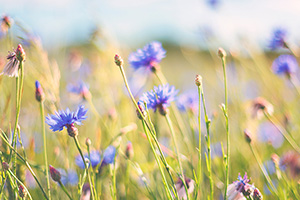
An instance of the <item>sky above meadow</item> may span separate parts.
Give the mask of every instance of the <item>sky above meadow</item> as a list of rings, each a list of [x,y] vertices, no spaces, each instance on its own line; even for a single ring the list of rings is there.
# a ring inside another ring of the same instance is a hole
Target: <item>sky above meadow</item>
[[[163,40],[167,40],[181,44],[196,46],[201,44],[203,36],[217,36],[219,45],[231,46],[238,45],[240,38],[246,38],[250,41],[256,42],[261,46],[265,46],[272,30],[277,27],[282,27],[288,29],[288,39],[294,43],[299,42],[300,30],[299,22],[300,16],[300,1],[296,0],[220,0],[216,7],[211,6],[207,0],[129,0],[107,0],[103,1],[97,0],[25,0],[14,0],[1,3],[0,12],[11,16],[23,24],[41,37],[43,44],[47,47],[79,41],[83,41],[87,39],[96,26],[100,26],[106,33],[111,38],[121,45],[125,45],[134,46],[146,43],[154,39]]]

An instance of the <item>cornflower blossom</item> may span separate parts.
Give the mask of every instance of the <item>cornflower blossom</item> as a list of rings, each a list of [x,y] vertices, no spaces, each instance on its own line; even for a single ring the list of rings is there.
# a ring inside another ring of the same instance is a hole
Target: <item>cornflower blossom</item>
[[[285,47],[286,45],[285,41],[287,33],[286,29],[278,28],[273,31],[272,36],[270,41],[269,46],[272,50],[274,50],[281,47]]]
[[[272,115],[273,111],[273,105],[263,98],[261,97],[257,97],[257,98],[253,100],[251,110],[252,108],[252,118],[255,118],[260,119],[264,116],[264,112],[270,115]]]
[[[76,84],[77,85],[69,84],[67,87],[68,91],[75,94],[82,96],[83,99],[86,100],[90,98],[91,96],[91,94],[89,90],[89,86],[82,81],[81,81]]]
[[[69,185],[74,186],[78,184],[78,176],[75,170],[69,169],[67,171],[61,168],[56,169],[60,172],[61,176],[61,181],[63,185]]]
[[[7,57],[8,62],[6,64],[3,71],[0,75],[2,75],[3,74],[8,76],[9,77],[18,77],[18,71],[20,63],[20,62],[24,61],[26,56],[25,53],[24,49],[23,49],[21,44],[20,43],[15,51],[9,52],[9,54]]]
[[[272,66],[272,70],[275,74],[280,75],[282,75],[283,74],[288,76],[289,78],[292,74],[296,73],[297,69],[298,69],[298,65],[297,61],[295,57],[291,55],[280,55],[279,57],[274,60]]]
[[[71,112],[68,107],[65,111],[63,110],[61,110],[53,115],[46,117],[46,122],[54,132],[57,131],[62,131],[64,127],[66,127],[68,132],[69,136],[74,137],[78,135],[78,131],[74,124],[81,125],[83,124],[81,122],[87,118],[85,115],[87,111],[83,108],[85,107],[81,105],[80,107],[79,105],[76,112]]]
[[[190,91],[185,93],[184,93],[179,96],[176,103],[179,110],[183,112],[189,110],[193,112],[191,113],[196,113],[198,109],[198,98],[197,91]]]
[[[159,42],[154,41],[146,45],[141,49],[138,49],[137,51],[130,54],[128,59],[131,66],[136,70],[140,68],[144,68],[153,71],[155,71],[157,66],[165,56],[166,52],[163,48],[160,42]]]
[[[101,166],[105,166],[109,164],[112,164],[114,161],[116,153],[116,148],[114,146],[110,145],[111,146],[108,146],[105,150],[103,154],[103,158]]]
[[[178,191],[178,195],[179,199],[187,199],[186,191],[183,183],[181,179],[178,179],[178,180],[175,185],[176,190]],[[194,184],[195,184],[194,180],[193,180],[189,178],[185,178],[185,183],[187,187],[187,190],[189,194],[193,192],[194,190]]]
[[[167,107],[169,107],[171,102],[174,101],[176,96],[178,92],[179,91],[174,89],[176,88],[173,86],[169,86],[169,84],[165,84],[167,85],[159,85],[158,87],[154,86],[154,89],[148,92],[144,93],[140,99],[139,104],[142,105],[144,104],[141,102],[146,102],[148,108],[150,108],[154,110],[155,113],[157,109],[159,110],[160,114],[165,115],[167,114]]]
[[[101,160],[101,156],[99,151],[95,150],[92,150],[90,153],[90,157],[87,152],[84,156],[85,160],[87,160],[90,162],[88,163],[92,165],[92,168],[94,168],[99,164]],[[82,159],[80,155],[77,155],[75,158],[75,162],[77,166],[78,166],[82,169],[85,169],[85,164],[84,164]]]
[[[233,183],[228,185],[227,192],[227,199],[230,200],[246,200],[246,197],[252,196],[255,189],[254,185],[249,185],[250,179],[249,180],[246,172],[243,178],[242,178],[239,173],[238,180],[233,182]]]

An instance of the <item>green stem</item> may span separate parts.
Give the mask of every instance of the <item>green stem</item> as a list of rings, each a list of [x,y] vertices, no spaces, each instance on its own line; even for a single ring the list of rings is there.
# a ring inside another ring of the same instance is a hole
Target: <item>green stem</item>
[[[296,142],[294,140],[284,129],[280,127],[275,123],[273,119],[271,119],[270,115],[264,111],[264,114],[265,116],[275,127],[284,137],[288,142],[294,149],[295,150],[299,153],[300,153],[300,149]]]
[[[48,169],[47,165],[48,167],[47,150],[47,140],[45,130],[45,122],[44,118],[45,120],[44,111],[44,103],[42,100],[40,103],[40,111],[42,126],[43,139],[44,153],[44,159],[46,175],[47,184],[48,196],[50,200],[51,200],[51,194],[50,185],[50,181]]]
[[[69,193],[68,192],[64,185],[63,185],[61,181],[58,182],[60,186],[68,197],[69,197],[70,200],[74,200],[73,199]]]
[[[126,199],[129,199],[129,189],[130,175],[130,164],[128,160],[127,159],[126,166],[125,181],[125,187]]]
[[[229,175],[230,157],[230,138],[229,129],[229,125],[228,118],[229,120],[228,113],[228,96],[227,83],[226,66],[226,60],[224,55],[221,59],[222,61],[223,72],[224,80],[225,99],[225,108],[223,112],[224,112],[225,120],[226,131],[227,141],[227,149],[225,167],[225,192],[224,196],[225,200],[227,199],[227,189],[229,182]]]
[[[207,163],[208,173],[210,185],[210,199],[213,200],[213,195],[214,191],[212,175],[211,157],[211,152],[210,135],[210,120],[208,118],[205,101],[203,87],[201,83],[201,94],[203,106],[205,119],[207,135],[206,137],[207,151]]]
[[[181,162],[179,150],[177,140],[175,134],[174,128],[172,124],[172,122],[168,114],[166,114],[165,117],[171,133],[173,141],[175,148],[176,153],[177,155],[177,159],[180,171],[181,177],[182,177],[184,181],[185,180],[183,170],[182,164]],[[187,192],[186,191],[187,195],[187,198],[190,199],[189,197],[189,193]],[[184,186],[186,187],[186,183],[187,182],[183,181]]]
[[[197,188],[198,192],[196,193],[198,196],[199,191],[201,194],[201,188],[200,190],[201,184],[201,164],[202,160],[201,149],[202,149],[201,144],[201,93],[202,87],[200,86],[202,85],[198,86],[198,127],[199,139],[198,144],[199,142],[198,151],[198,175]],[[197,200],[197,197],[196,198]]]
[[[259,157],[257,151],[256,153],[256,149],[254,149],[252,144],[250,142],[249,144],[250,148],[260,168],[265,178],[271,187],[273,191],[272,193],[274,192],[277,197],[279,198],[277,189],[276,188],[271,180],[271,179],[268,174]]]
[[[14,175],[16,174],[12,174],[14,173],[9,169],[8,168],[8,173],[15,178],[15,179],[18,183],[24,187],[29,197],[29,199],[33,200],[32,199],[32,198],[28,190],[24,184]]]
[[[75,137],[73,137],[77,148],[80,154],[82,159],[85,166],[86,171],[87,173],[90,186],[92,195],[92,199],[94,200],[95,198],[94,190],[93,185],[92,183],[90,174],[88,168],[87,164],[84,157],[79,143],[78,140],[77,136],[76,135]]]
[[[0,133],[0,136],[7,146],[22,160],[32,175],[39,186],[44,196],[47,200],[50,199],[47,196],[47,195],[44,190],[37,178],[29,163],[28,164],[27,160],[22,157],[9,143],[3,135],[4,134],[3,131],[1,135]]]
[[[116,156],[118,152],[119,146],[116,148],[116,153],[114,157],[113,172],[113,178],[112,176],[113,182],[113,199],[116,200],[117,200],[117,194],[116,179]]]
[[[147,131],[145,123],[146,122],[142,121],[143,127],[149,143],[152,151],[156,160],[158,166],[161,174],[162,176],[164,187],[166,191],[168,198],[168,199],[172,199],[172,194],[169,187],[164,173],[160,162],[153,145],[149,135],[148,129]]]

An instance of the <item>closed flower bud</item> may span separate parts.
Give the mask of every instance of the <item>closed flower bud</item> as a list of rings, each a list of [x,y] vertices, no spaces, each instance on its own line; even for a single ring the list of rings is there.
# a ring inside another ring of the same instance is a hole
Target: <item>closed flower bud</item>
[[[263,197],[259,190],[256,188],[253,193],[253,200],[262,200],[263,198]]]
[[[197,75],[196,74],[195,83],[198,87],[201,86],[202,82],[202,76],[201,75]]]
[[[127,144],[126,148],[126,152],[125,153],[127,158],[130,159],[133,157],[134,153],[133,147],[131,142],[129,141]]]
[[[25,61],[26,57],[25,51],[24,50],[21,44],[19,44],[16,50],[16,56],[17,58],[20,62]]]
[[[247,142],[250,143],[251,143],[252,139],[251,138],[251,134],[246,128],[244,131],[244,135]]]
[[[42,102],[45,98],[45,95],[41,86],[39,82],[40,81],[36,81],[35,84],[36,89],[35,94],[36,99],[38,102]]]
[[[223,48],[219,48],[218,51],[218,56],[221,58],[223,58],[227,56],[227,55],[224,49]]]
[[[115,62],[116,65],[120,67],[123,65],[123,60],[117,53],[114,58]]]
[[[85,141],[86,146],[91,146],[91,142],[90,138],[86,138],[86,143]]]
[[[60,182],[61,180],[61,176],[60,172],[50,165],[49,166],[50,174],[52,179],[56,182]]]
[[[9,168],[9,164],[6,162],[2,162],[2,166],[4,170],[8,170]]]
[[[21,185],[20,185],[18,189],[19,196],[22,198],[25,198],[27,194],[27,192],[25,188]]]

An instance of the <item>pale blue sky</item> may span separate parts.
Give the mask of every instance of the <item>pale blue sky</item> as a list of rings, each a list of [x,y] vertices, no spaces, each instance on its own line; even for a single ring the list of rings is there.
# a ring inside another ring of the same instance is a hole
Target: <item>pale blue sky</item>
[[[8,1],[0,0],[1,5],[0,13],[5,13],[20,21],[32,30],[41,36],[43,44],[49,47],[57,43],[62,44],[71,42],[75,40],[85,40],[96,25],[101,25],[109,36],[120,44],[132,46],[139,44],[143,44],[154,39],[166,38],[171,41],[181,44],[197,45],[201,42],[199,34],[199,30],[203,27],[208,27],[213,30],[219,40],[220,45],[233,47],[239,45],[239,37],[245,37],[261,46],[265,45],[272,29],[279,26],[287,28],[289,33],[289,40],[294,43],[300,42],[299,38],[300,34],[300,1],[296,0],[220,0],[221,3],[216,10],[207,5],[207,0],[104,0],[42,0],[18,0]]]

